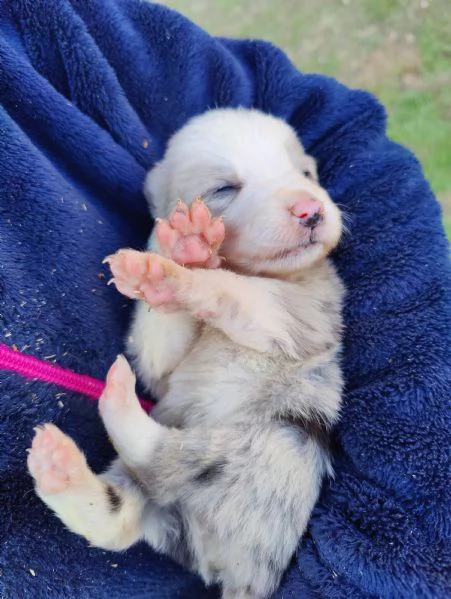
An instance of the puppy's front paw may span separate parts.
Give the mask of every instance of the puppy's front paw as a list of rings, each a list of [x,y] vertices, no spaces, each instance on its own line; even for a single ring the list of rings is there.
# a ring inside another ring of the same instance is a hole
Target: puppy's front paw
[[[84,485],[89,473],[85,458],[73,441],[55,426],[51,424],[47,424],[37,428],[28,457],[28,470],[35,480],[37,493],[43,497],[58,494]]]
[[[213,218],[204,202],[200,199],[196,199],[189,208],[180,199],[172,212],[168,221],[164,220],[159,220],[156,226],[156,235],[163,255],[174,260],[177,264],[207,268],[217,268],[221,262],[218,253],[219,248],[224,239],[225,230],[222,218]]]
[[[126,249],[122,249],[115,254],[107,257],[104,261],[108,263],[114,277],[111,281],[121,293],[131,298],[141,298],[151,306],[157,308],[163,308],[167,310],[178,310],[179,306],[176,300],[176,292],[183,274],[184,269],[172,261],[156,254]]]

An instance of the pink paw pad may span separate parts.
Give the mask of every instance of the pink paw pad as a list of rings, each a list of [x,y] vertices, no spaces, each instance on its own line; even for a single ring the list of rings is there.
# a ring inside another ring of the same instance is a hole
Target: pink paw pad
[[[86,463],[84,457],[73,441],[63,433],[55,425],[46,424],[35,429],[36,433],[27,460],[28,468],[36,483],[38,490],[42,493],[48,495],[62,492],[82,481]]]
[[[118,291],[130,298],[134,299],[139,298],[145,298],[145,292],[148,292],[150,287],[156,291],[161,291],[168,287],[165,281],[166,275],[163,265],[165,259],[155,254],[126,249],[121,249],[116,254],[106,257],[104,262],[108,263],[113,274],[113,278],[109,283],[114,283]],[[156,305],[169,301],[169,293],[156,301]],[[154,305],[150,298],[151,296],[150,291],[148,300],[151,305]]]
[[[179,201],[170,216],[169,221],[159,220],[156,231],[158,241],[163,255],[172,259],[179,264],[184,265],[199,266],[207,268],[216,268],[221,264],[217,253],[225,235],[225,230],[222,218],[213,218],[206,205],[201,199],[196,199],[189,208],[184,202]]]

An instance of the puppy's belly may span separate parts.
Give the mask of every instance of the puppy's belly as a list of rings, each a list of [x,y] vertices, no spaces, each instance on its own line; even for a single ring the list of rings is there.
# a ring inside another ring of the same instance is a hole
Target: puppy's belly
[[[291,360],[283,355],[270,355],[245,348],[234,343],[221,333],[213,330],[206,330],[195,344],[191,351],[167,379],[165,392],[153,412],[154,417],[163,424],[180,428],[200,426],[234,426],[240,423],[270,422],[275,416],[302,414],[304,418],[320,419],[325,422],[334,422],[338,415],[342,385],[342,379],[335,348],[304,361]]]
[[[224,334],[209,328],[203,333],[190,352],[176,369],[167,378],[166,392],[154,409],[153,414],[156,419],[164,424],[183,427],[220,425],[229,424],[242,420],[244,407],[247,413],[256,399],[261,400],[265,380],[277,366],[277,362],[270,356],[242,347],[232,342]]]

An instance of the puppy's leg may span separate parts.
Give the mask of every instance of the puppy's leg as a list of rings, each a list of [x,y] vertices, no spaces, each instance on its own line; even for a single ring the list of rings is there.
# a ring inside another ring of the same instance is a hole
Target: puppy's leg
[[[92,545],[113,550],[123,550],[136,542],[142,534],[142,525],[141,520],[145,502],[142,493],[125,472],[118,461],[103,476],[96,476],[89,468],[83,455],[72,440],[53,425],[47,424],[37,429],[28,458],[28,468],[34,479],[37,494],[58,516],[70,530],[88,539]]]
[[[158,396],[156,382],[175,368],[191,345],[198,331],[198,323],[188,312],[180,310],[165,313],[160,311],[150,310],[148,304],[139,301],[128,338],[127,350],[142,381]],[[213,219],[204,203],[196,199],[189,209],[183,202],[179,202],[171,214],[169,220],[159,220],[154,229],[149,242],[149,247],[152,251],[172,259],[177,263],[189,266],[195,265],[204,268],[216,268],[221,264],[217,253],[225,234],[224,225],[221,219]]]
[[[158,423],[142,410],[135,392],[135,378],[126,360],[120,355],[107,374],[107,384],[99,403],[100,412],[109,435],[122,460],[140,481],[146,486],[150,496],[160,505],[171,505],[177,498],[174,494],[183,494],[185,483],[194,479],[210,468],[220,468],[219,458],[224,454],[216,454],[207,430],[201,436],[197,431],[169,428]]]
[[[146,414],[139,403],[135,390],[135,377],[123,355],[118,357],[108,372],[106,379],[106,386],[99,400],[99,410],[111,440],[120,456],[128,466],[133,466],[137,462],[141,461],[142,456],[151,455],[163,428],[152,418]]]
[[[177,516],[170,511],[150,502],[130,476],[129,472],[120,459],[116,460],[104,474],[97,476],[90,470],[83,455],[72,440],[53,425],[48,424],[37,431],[28,460],[28,467],[35,480],[37,494],[56,514],[71,531],[84,537],[94,546],[110,550],[125,550],[140,539],[144,539],[156,550],[176,556],[180,551],[181,526]]]
[[[101,410],[105,425],[123,461],[144,489],[152,504],[167,514],[176,507],[176,524],[184,529],[178,533],[180,541],[167,544],[164,550],[199,572],[206,582],[223,581],[225,588],[224,598],[263,599],[275,588],[296,546],[317,493],[316,473],[317,451],[310,443],[305,450],[305,457],[299,450],[298,440],[283,432],[261,430],[257,435],[243,428],[203,428],[181,429],[169,428],[156,423],[142,411],[134,391],[134,378],[125,360],[119,360],[113,367],[102,402]],[[149,520],[150,530],[157,519],[153,516]],[[177,554],[181,546],[186,556]],[[166,518],[166,535],[170,527]]]
[[[169,260],[155,254],[130,250],[121,250],[108,258],[116,286],[120,292],[129,297],[136,297],[137,293],[150,305],[156,308],[184,309],[197,318],[221,330],[235,342],[260,352],[271,352],[278,348],[295,359],[300,357],[296,339],[296,322],[283,301],[283,284],[276,280],[238,275],[232,272],[224,270],[186,269]]]
[[[175,523],[184,530],[177,533],[181,542],[168,544],[163,549],[178,559],[177,550],[182,546],[189,547],[187,562],[209,582],[219,579],[223,581],[227,591],[224,596],[257,599],[265,597],[277,584],[295,548],[317,495],[320,477],[318,473],[321,458],[315,444],[308,442],[300,452],[298,438],[276,428],[269,430],[249,431],[245,428],[204,428],[178,429],[162,426],[149,417],[141,409],[134,390],[134,377],[126,361],[120,358],[113,366],[108,377],[106,390],[101,399],[101,412],[106,427],[124,463],[145,491],[152,506],[156,506],[166,514],[176,507]],[[148,523],[150,530],[159,522],[153,514]],[[169,535],[170,519],[165,518],[165,535]]]
[[[28,458],[28,468],[34,479],[37,494],[58,516],[71,531],[85,537],[92,545],[112,550],[123,550],[143,538],[156,549],[177,557],[180,552],[179,541],[181,526],[176,514],[151,502],[136,482],[126,465],[135,463],[143,454],[148,456],[159,437],[158,425],[142,411],[134,391],[134,378],[124,358],[120,357],[109,371],[107,385],[100,401],[100,408],[117,449],[127,457],[128,461],[116,460],[106,472],[98,476],[91,471],[84,456],[70,437],[61,432],[56,426],[49,424],[37,429]]]

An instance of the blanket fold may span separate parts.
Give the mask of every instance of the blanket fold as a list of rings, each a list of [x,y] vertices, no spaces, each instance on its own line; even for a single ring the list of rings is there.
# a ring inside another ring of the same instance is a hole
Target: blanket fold
[[[192,116],[218,106],[252,106],[284,118],[294,126],[308,151],[317,157],[321,181],[345,213],[348,231],[333,257],[347,288],[343,361],[346,385],[342,416],[333,436],[335,479],[326,483],[306,534],[275,598],[451,598],[450,487],[451,277],[448,248],[439,207],[414,155],[386,138],[384,108],[368,93],[349,89],[330,78],[299,73],[280,50],[263,41],[215,39],[172,10],[140,0],[5,0],[0,6],[0,343],[23,353],[101,380],[123,344],[133,304],[106,285],[108,274],[101,259],[121,247],[143,248],[153,223],[141,191],[145,173],[162,156],[168,138]],[[51,420],[77,441],[94,470],[101,471],[114,455],[92,400],[67,389],[4,369],[0,371],[0,598],[108,598],[203,599],[219,597],[217,588],[206,589],[200,580],[141,543],[121,555],[93,548],[66,530],[35,495],[26,468],[26,452],[37,424]]]

